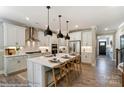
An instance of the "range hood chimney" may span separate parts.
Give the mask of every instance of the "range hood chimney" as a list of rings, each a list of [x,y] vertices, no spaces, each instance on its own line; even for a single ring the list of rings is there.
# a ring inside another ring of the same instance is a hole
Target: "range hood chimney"
[[[34,28],[32,27],[27,28],[29,29],[29,39],[26,40],[26,42],[39,42],[39,40],[34,38],[33,36],[34,34]]]

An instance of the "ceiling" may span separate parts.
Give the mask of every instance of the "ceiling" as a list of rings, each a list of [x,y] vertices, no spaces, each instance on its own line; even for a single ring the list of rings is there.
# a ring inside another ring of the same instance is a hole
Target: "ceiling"
[[[58,15],[62,15],[62,31],[66,31],[66,20],[68,20],[70,21],[69,25],[69,29],[72,30],[87,28],[93,26],[97,26],[99,32],[100,31],[105,31],[104,29],[107,28],[106,32],[107,31],[114,30],[116,30],[120,24],[124,21],[124,7],[114,6],[52,6],[50,10],[50,28],[53,30],[58,31],[59,27],[58,20]],[[43,28],[41,29],[46,29],[47,21],[47,10],[45,6],[8,6],[6,7],[0,7],[0,16],[1,18],[5,18],[19,22],[23,23],[27,25],[38,27]],[[29,17],[29,19],[27,22],[26,17]],[[76,28],[75,25],[78,25]]]

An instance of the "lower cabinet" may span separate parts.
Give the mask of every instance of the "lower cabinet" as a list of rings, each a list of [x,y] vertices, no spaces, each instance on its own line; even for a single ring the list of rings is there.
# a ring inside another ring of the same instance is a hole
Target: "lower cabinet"
[[[82,63],[92,63],[93,58],[91,57],[93,57],[92,53],[82,52],[81,55],[81,59]]]
[[[6,76],[11,73],[19,71],[27,68],[27,64],[26,66],[27,62],[27,56],[26,55],[24,56],[19,56],[9,57],[5,57],[4,60],[4,72],[5,76]]]

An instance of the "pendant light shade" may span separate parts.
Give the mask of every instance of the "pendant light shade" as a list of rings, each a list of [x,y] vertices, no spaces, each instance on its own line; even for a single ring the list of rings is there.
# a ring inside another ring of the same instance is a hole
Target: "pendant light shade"
[[[68,29],[68,25],[69,21],[66,21],[67,25],[67,34],[65,37],[65,40],[70,40],[70,36],[68,34],[69,33]]]
[[[57,33],[57,38],[63,38],[64,36],[61,32],[61,17],[63,16],[59,15],[58,18],[59,16],[59,25],[60,27],[58,35]]]
[[[45,7],[48,9],[48,26],[46,30],[44,32],[44,36],[50,35],[51,36],[52,36],[52,32],[49,27],[49,12],[50,6]]]

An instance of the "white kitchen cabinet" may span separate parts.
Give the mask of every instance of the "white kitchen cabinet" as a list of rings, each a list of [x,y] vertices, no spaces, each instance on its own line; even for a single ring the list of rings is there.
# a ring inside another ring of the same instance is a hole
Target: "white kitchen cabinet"
[[[4,36],[3,32],[4,34],[3,30],[3,26],[1,22],[0,25],[0,49],[4,44],[4,39],[3,34]]]
[[[4,38],[4,46],[15,46],[17,42],[20,46],[24,46],[25,44],[25,28],[23,27],[17,26],[12,24],[4,23],[3,24]]]
[[[90,30],[85,30],[77,32],[74,32],[70,33],[70,40],[81,40],[81,59],[82,63],[86,63],[93,64],[93,65],[96,64],[96,59],[95,61],[96,57],[96,54],[95,56],[96,52],[96,29],[92,28],[88,29]]]
[[[17,41],[20,46],[25,46],[25,28],[23,27],[16,26],[16,43]]]
[[[92,46],[92,31],[82,31],[82,40],[81,43],[82,41],[82,46]]]
[[[20,56],[16,56],[8,57],[4,57],[4,72],[5,76],[6,76],[11,73],[22,70],[27,68],[27,64],[26,66],[27,62],[27,56],[26,55],[22,55]]]
[[[92,55],[93,57],[92,53],[82,52],[81,55],[81,61],[84,63],[91,63],[92,61]]]
[[[45,67],[41,65],[33,63],[33,62],[28,61],[27,64],[27,72],[28,82],[28,86],[35,87],[41,87],[41,86],[45,87],[45,76],[44,78],[45,74]]]
[[[3,69],[3,55],[0,55],[0,73]]]
[[[70,40],[81,40],[81,31],[79,32],[74,32],[69,34],[70,38]]]

